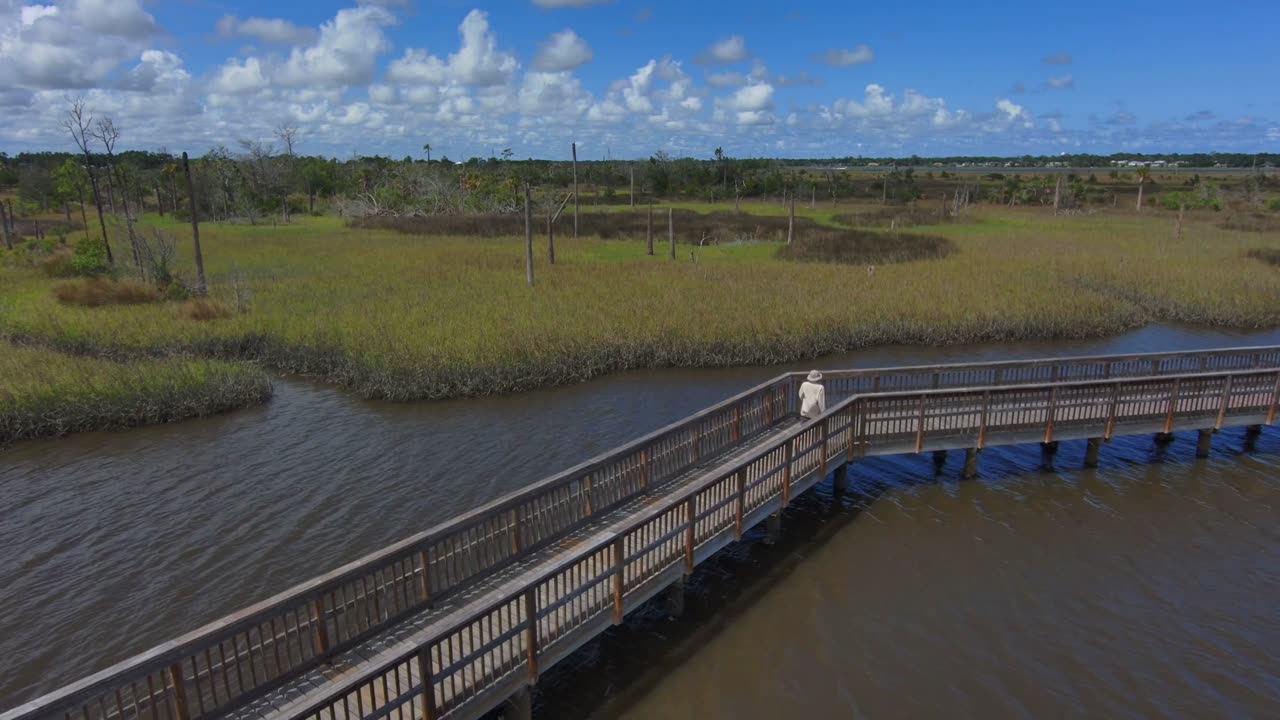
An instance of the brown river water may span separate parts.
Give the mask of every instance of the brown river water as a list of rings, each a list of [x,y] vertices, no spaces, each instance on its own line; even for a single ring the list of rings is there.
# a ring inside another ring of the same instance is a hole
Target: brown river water
[[[1249,451],[1239,429],[1221,433],[1209,460],[1194,460],[1194,436],[1158,449],[1149,437],[1119,439],[1104,448],[1101,468],[1081,471],[1083,444],[1065,443],[1051,462],[1034,446],[987,450],[980,480],[960,482],[958,455],[937,475],[928,456],[871,459],[855,465],[843,497],[821,488],[799,499],[784,517],[784,539],[769,546],[758,532],[703,566],[690,582],[687,613],[676,621],[654,605],[545,673],[535,699],[536,717],[908,717],[1278,717],[1280,709],[1280,431],[1269,428]],[[275,400],[263,407],[173,425],[18,444],[0,453],[0,711],[698,410],[790,368],[879,366],[1280,343],[1280,331],[1243,333],[1195,328],[1152,327],[1107,340],[880,348],[788,367],[627,372],[574,386],[503,397],[409,404],[371,403],[302,379],[277,379]]]

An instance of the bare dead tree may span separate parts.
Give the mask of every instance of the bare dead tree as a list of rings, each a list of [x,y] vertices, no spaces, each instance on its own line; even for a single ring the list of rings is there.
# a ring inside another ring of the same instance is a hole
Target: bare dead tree
[[[572,161],[572,174],[574,205],[574,238],[578,238],[579,226],[579,200],[577,174],[577,165],[576,142],[571,143]]]
[[[114,147],[120,136],[120,132],[110,117],[104,116],[97,119],[91,131],[92,136],[103,145],[107,157],[108,171],[108,178],[117,177],[117,170],[114,160]],[[140,276],[145,276],[145,272],[138,246],[134,225],[134,219],[128,203],[128,192],[121,177],[122,192],[121,199],[126,221],[126,227],[134,260]]]
[[[114,265],[114,259],[108,237],[102,200],[91,151],[93,119],[92,113],[86,110],[83,98],[78,97],[70,100],[70,105],[61,124],[71,135],[79,150],[85,158],[85,167],[90,183],[92,193],[99,220],[108,265]]]
[[[194,248],[194,254],[197,276],[196,295],[207,295],[207,285],[200,242],[197,205],[193,182],[187,154],[185,150],[182,155],[182,167],[186,182],[192,228]]]
[[[792,244],[795,213],[795,196],[793,192],[790,197],[786,244],[788,245]]]
[[[633,209],[635,206],[635,182],[634,163],[629,167],[630,173],[630,205]]]
[[[275,127],[274,134],[284,146],[286,167],[284,173],[285,181],[282,185],[282,221],[286,224],[290,222],[290,211],[288,197],[289,182],[295,174],[296,161],[294,146],[300,129],[294,124],[287,121],[283,121]]]
[[[0,202],[0,233],[2,233],[5,246],[7,250],[13,250],[13,245],[12,238],[10,232],[8,219],[4,208],[4,204]]]
[[[646,233],[647,256],[654,256],[653,227],[653,211],[652,198],[650,197],[648,201]]]
[[[668,232],[670,251],[670,257],[673,261],[677,259],[676,252],[676,245],[674,231],[673,208],[668,208]]]
[[[527,280],[529,286],[533,287],[535,283],[534,271],[533,250],[532,202],[531,201],[529,183],[524,183],[524,211],[526,242],[526,258]]]
[[[548,239],[548,252],[549,264],[554,265],[555,261],[554,228],[554,224],[566,206],[572,194],[566,193],[559,206],[553,212],[551,204],[554,200],[549,194],[548,197],[547,235]]]

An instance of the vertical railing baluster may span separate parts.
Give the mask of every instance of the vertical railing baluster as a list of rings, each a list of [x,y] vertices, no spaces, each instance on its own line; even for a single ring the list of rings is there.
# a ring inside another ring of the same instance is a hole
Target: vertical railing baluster
[[[694,570],[694,555],[696,540],[696,493],[689,496],[686,502],[685,514],[687,526],[686,533],[686,575],[692,574]]]
[[[535,585],[524,592],[524,609],[526,617],[526,647],[530,681],[535,683],[539,675],[538,661],[537,599]]]
[[[520,509],[520,504],[510,510],[511,543],[512,555],[519,555],[522,549],[522,521]]]
[[[1180,392],[1180,378],[1175,377],[1169,402],[1164,429],[1165,434],[1171,432],[1177,408]]]
[[[828,448],[830,416],[828,415],[822,422],[820,447],[819,458],[819,481],[825,479],[827,472]]]
[[[743,523],[744,509],[746,472],[744,467],[735,474],[735,490],[736,494],[735,513],[735,531],[737,540],[741,540],[743,536]]]
[[[625,576],[624,553],[624,535],[619,535],[612,545],[612,555],[614,575],[613,580],[614,612],[614,625],[623,623],[624,613]]]
[[[925,429],[925,425],[926,395],[920,395],[917,423],[916,453],[921,452],[923,448]]]
[[[1266,420],[1266,424],[1270,425],[1274,424],[1275,419],[1277,412],[1278,405],[1280,405],[1280,372],[1277,372],[1276,382],[1273,386],[1271,401]]]
[[[189,716],[182,670],[180,661],[169,666],[168,671],[169,680],[172,686],[172,694],[171,699],[173,704],[175,720],[188,720]]]
[[[1047,407],[1047,418],[1046,429],[1044,439],[1045,444],[1051,442],[1053,437],[1057,402],[1058,386],[1055,385],[1050,389]]]
[[[794,439],[786,441],[784,453],[784,462],[781,475],[781,504],[784,508],[789,505],[791,481]]]

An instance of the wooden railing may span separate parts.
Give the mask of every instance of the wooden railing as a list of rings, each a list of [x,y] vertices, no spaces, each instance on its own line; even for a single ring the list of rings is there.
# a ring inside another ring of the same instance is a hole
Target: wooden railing
[[[422,532],[3,714],[0,720],[55,716],[70,720],[109,720],[131,718],[190,720],[218,715],[272,689],[408,616],[460,591],[570,531],[795,415],[796,388],[804,375],[793,372],[771,380],[690,417],[429,530]],[[1249,348],[1236,350],[829,372],[826,381],[829,397],[906,388],[945,388],[970,383],[994,386],[1038,380],[1113,377],[1207,369],[1280,366],[1280,348]],[[792,443],[785,473],[822,460],[812,447]],[[747,510],[762,497],[762,484],[774,475],[757,477],[746,474],[740,489]],[[731,499],[707,496],[698,500],[722,511]],[[715,524],[699,514],[700,526]]]
[[[623,446],[374,553],[6,713],[0,719],[57,716],[69,720],[113,720],[117,718],[153,718],[157,720],[190,720],[217,715],[269,690],[407,616],[459,591],[575,528],[791,416],[794,400],[789,379],[784,375]]]
[[[1175,374],[1280,367],[1280,347],[1271,346],[1213,350],[1019,360],[896,368],[891,372],[880,369],[824,371],[824,383],[828,399],[841,399],[856,394],[985,386],[1018,385],[1097,379],[1158,376]]]
[[[1274,423],[1280,394],[1280,370],[1271,369],[952,390],[930,390],[850,397],[818,418],[638,514],[625,528],[564,559],[553,568],[483,605],[368,671],[336,682],[323,699],[286,708],[283,717],[323,720],[385,717],[408,709],[409,717],[444,718],[480,704],[490,708],[520,685],[535,682],[540,672],[626,613],[715,550],[740,537],[763,513],[785,507],[792,495],[822,479],[836,464],[873,451],[877,445],[925,449],[961,438],[974,443],[1025,442],[1027,435],[1048,440],[1065,435],[1107,437],[1118,432],[1222,427],[1226,424]]]

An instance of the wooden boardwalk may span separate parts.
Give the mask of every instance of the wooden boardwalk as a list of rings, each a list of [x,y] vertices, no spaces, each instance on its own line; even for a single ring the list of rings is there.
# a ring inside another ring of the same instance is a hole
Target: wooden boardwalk
[[[796,419],[797,374],[784,375],[608,453],[531,486],[5,713],[0,720],[56,717],[71,720],[238,718],[467,718],[480,716],[537,681],[538,674],[695,569],[696,565],[833,473],[839,482],[849,461],[868,455],[964,448],[972,461],[984,446],[1089,438],[1091,449],[1120,434],[1200,430],[1202,443],[1219,427],[1274,424],[1280,387],[1280,347],[1232,350],[827,372],[829,408],[819,420],[802,424]]]

